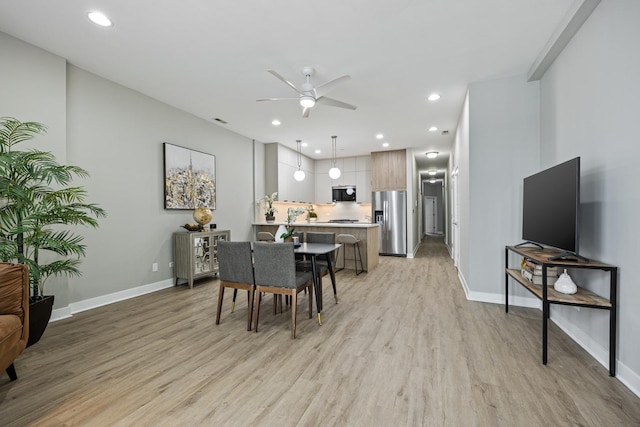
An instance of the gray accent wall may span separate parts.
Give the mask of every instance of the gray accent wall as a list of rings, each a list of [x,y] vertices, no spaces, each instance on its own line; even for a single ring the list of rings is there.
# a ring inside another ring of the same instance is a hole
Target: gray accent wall
[[[494,295],[502,295],[504,287],[504,245],[521,243],[522,193],[522,181],[524,177],[536,172],[539,164],[539,82],[527,83],[524,74],[512,77],[474,83],[469,86],[469,200],[468,230],[465,234],[469,240],[468,271],[463,271],[470,289],[474,294],[474,299],[491,301]]]
[[[87,300],[112,302],[110,295],[123,295],[149,285],[171,286],[172,232],[181,231],[180,225],[194,222],[191,211],[165,210],[163,206],[163,160],[162,143],[167,142],[216,155],[217,208],[213,213],[213,222],[221,229],[230,229],[234,240],[249,239],[252,234],[252,223],[254,216],[254,148],[251,140],[69,64],[63,59],[0,33],[0,47],[3,59],[0,76],[11,91],[0,98],[0,116],[13,116],[24,121],[40,121],[49,126],[50,132],[46,137],[36,140],[40,144],[51,144],[52,150],[61,162],[79,165],[90,172],[91,178],[77,182],[88,190],[90,202],[99,203],[108,213],[98,230],[82,229],[88,253],[81,266],[83,276],[66,280],[50,289],[56,296],[56,310]],[[152,272],[152,263],[158,263],[159,272]]]
[[[640,137],[636,125],[640,116],[640,51],[637,44],[640,39],[640,2],[633,0],[609,0],[601,2],[541,80],[541,169],[576,156],[581,156],[581,190],[582,222],[580,230],[580,251],[582,255],[619,266],[618,321],[618,377],[638,394],[640,390],[640,314],[638,307],[640,297],[637,269],[640,201],[637,170],[640,157]],[[552,318],[586,348],[601,359],[608,357],[608,317],[605,312],[583,309],[579,311],[568,307],[553,307]],[[580,274],[576,271],[574,279],[595,292],[608,294],[608,285],[604,274]]]

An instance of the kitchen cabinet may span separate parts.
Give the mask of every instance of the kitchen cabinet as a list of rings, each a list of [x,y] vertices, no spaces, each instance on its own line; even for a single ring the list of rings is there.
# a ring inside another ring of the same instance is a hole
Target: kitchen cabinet
[[[278,201],[302,202],[307,203],[313,202],[316,188],[315,178],[315,162],[302,154],[301,168],[305,173],[305,179],[302,181],[296,181],[293,174],[298,170],[297,151],[291,149],[275,143],[265,145],[265,185],[266,195],[278,191]]]
[[[371,189],[371,171],[356,171],[356,203],[371,203],[372,192]]]
[[[356,192],[357,202],[364,203],[371,203],[370,166],[370,156],[357,156],[357,157],[336,158],[336,165],[341,171],[341,176],[337,179],[333,180],[328,175],[329,169],[333,167],[333,159],[318,160],[315,162],[316,178],[316,194],[315,203],[332,203],[332,194],[331,190],[333,186],[356,185]]]
[[[325,172],[321,173],[316,173],[316,180],[315,203],[325,204],[332,202],[332,181],[328,174],[328,168]]]
[[[406,190],[406,150],[395,150],[380,152],[371,152],[371,191],[402,190]]]

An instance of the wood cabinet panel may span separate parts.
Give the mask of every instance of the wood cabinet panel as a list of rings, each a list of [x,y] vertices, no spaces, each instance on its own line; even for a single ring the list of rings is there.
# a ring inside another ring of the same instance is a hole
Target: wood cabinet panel
[[[388,188],[388,180],[389,156],[384,152],[371,152],[371,183],[372,191],[385,190]]]
[[[402,190],[406,190],[406,150],[396,150],[381,152],[371,152],[371,191]]]

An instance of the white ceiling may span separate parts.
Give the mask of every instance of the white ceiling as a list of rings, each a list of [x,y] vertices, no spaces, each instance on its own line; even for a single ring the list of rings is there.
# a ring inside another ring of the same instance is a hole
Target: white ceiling
[[[279,142],[294,149],[298,138],[308,143],[302,154],[318,159],[331,157],[331,135],[337,135],[338,157],[360,155],[388,149],[408,148],[414,150],[421,168],[445,168],[468,83],[527,72],[577,0],[327,0],[321,1],[285,0],[0,0],[0,30],[67,59],[74,65],[217,124],[214,118],[226,120],[225,128],[261,142]],[[273,69],[296,85],[303,83],[302,66],[315,67],[312,83],[320,84],[346,74],[353,78],[326,95],[359,107],[354,111],[322,105],[313,108],[309,118],[302,118],[302,110],[297,101],[255,102],[258,98],[295,97],[297,93],[266,71]],[[87,11],[103,11],[115,24],[110,28],[98,28],[86,18]],[[435,161],[426,161],[425,151],[437,151],[443,154]],[[434,91],[442,96],[438,102],[428,102],[426,97]],[[383,133],[390,148],[383,148],[375,134]],[[283,124],[275,128],[270,122],[277,117]],[[438,132],[428,132],[429,126],[438,126]]]

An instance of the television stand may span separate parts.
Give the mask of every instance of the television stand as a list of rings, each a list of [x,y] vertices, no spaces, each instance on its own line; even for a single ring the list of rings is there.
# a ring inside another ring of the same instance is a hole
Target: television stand
[[[590,260],[582,256],[572,252],[563,252],[548,258],[549,261],[556,261],[563,260],[581,262],[588,263],[589,261]]]
[[[542,250],[543,248],[543,246],[537,243],[529,241],[524,241],[526,242],[523,242],[514,246],[514,247],[519,248],[517,247],[522,247],[525,245],[532,245]]]
[[[615,378],[616,360],[617,314],[617,288],[618,268],[614,266],[593,260],[581,262],[564,258],[560,259],[552,259],[564,255],[556,250],[548,248],[542,249],[527,247],[505,246],[505,312],[508,313],[509,292],[509,277],[525,288],[542,302],[542,364],[547,365],[547,326],[552,304],[583,307],[609,311],[609,375]],[[573,294],[566,294],[556,291],[553,285],[547,285],[547,271],[548,267],[572,268],[586,270],[601,270],[609,273],[609,293],[608,298],[596,294],[578,285],[577,292]],[[509,268],[509,253],[514,253],[542,267],[542,285],[534,284],[522,275],[520,267],[516,268]],[[576,254],[570,254],[573,258]]]

